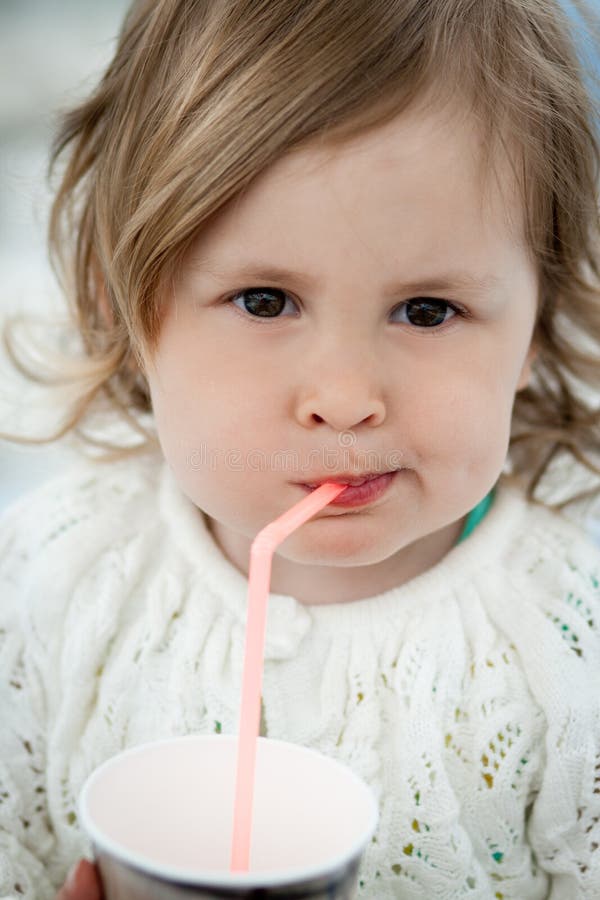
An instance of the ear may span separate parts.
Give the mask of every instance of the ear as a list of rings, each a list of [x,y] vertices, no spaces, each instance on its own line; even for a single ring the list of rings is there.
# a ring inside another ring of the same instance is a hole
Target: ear
[[[519,377],[516,390],[521,391],[529,385],[531,377],[533,364],[538,354],[538,349],[534,340],[532,340],[526,355]]]

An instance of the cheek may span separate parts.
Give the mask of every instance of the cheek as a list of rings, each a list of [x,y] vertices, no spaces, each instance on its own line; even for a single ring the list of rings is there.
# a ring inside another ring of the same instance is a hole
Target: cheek
[[[216,341],[210,341],[189,322],[178,321],[174,326],[164,328],[159,349],[148,377],[158,429],[165,432],[165,441],[174,435],[180,440],[209,440],[210,436],[223,430],[235,433],[235,424],[245,403],[248,391],[253,389],[246,379],[245,390],[236,355],[231,352],[225,353]]]
[[[489,466],[502,467],[508,447],[513,398],[502,377],[490,371],[486,371],[454,373],[452,379],[440,377],[432,389],[415,394],[408,410],[408,424],[416,453],[424,463],[472,471]]]
[[[259,480],[269,436],[275,434],[273,419],[281,405],[276,399],[277,391],[269,392],[270,402],[265,404],[265,373],[232,346],[226,355],[215,341],[202,341],[197,333],[179,327],[176,334],[164,329],[160,348],[147,372],[157,430],[163,453],[184,492],[201,507],[216,515],[229,501],[239,507],[239,492]]]

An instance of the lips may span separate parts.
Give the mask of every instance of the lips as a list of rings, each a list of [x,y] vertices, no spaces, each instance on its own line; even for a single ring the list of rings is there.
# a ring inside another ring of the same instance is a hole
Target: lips
[[[311,491],[326,481],[346,485],[345,489],[330,503],[331,506],[350,507],[363,506],[374,502],[384,495],[399,473],[399,469],[385,473],[364,475],[359,477],[344,474],[336,476],[331,475],[327,478],[307,484],[299,485],[306,491]]]
[[[354,476],[343,473],[341,474],[330,474],[326,477],[315,479],[305,483],[306,486],[314,489],[327,482],[352,486],[358,486],[363,484],[368,481],[376,479],[385,474],[390,474],[387,472],[381,472],[379,473],[369,473],[358,476]]]

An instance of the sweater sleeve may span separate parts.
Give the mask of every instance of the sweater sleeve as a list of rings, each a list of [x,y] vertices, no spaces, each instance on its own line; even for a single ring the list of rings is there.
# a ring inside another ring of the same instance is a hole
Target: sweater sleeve
[[[543,774],[527,811],[528,837],[537,865],[550,876],[551,889],[548,900],[594,900],[600,896],[600,689],[600,557],[595,547],[566,522],[560,529],[555,526],[555,519],[548,514],[539,533],[522,539],[522,548],[536,581],[536,596],[522,596],[518,621],[509,618],[499,603],[496,607],[497,620],[512,639],[518,651],[535,697],[544,713],[546,724]]]
[[[4,900],[49,900],[55,896],[56,883],[52,876],[52,859],[57,846],[47,808],[44,685],[29,653],[29,644],[39,641],[43,636],[27,632],[27,609],[30,592],[29,551],[26,544],[28,518],[21,504],[18,508],[3,516],[0,532],[0,861],[0,897]]]
[[[82,782],[94,762],[76,755],[97,687],[97,680],[89,675],[98,669],[98,647],[106,648],[118,626],[119,605],[123,598],[111,567],[113,555],[136,538],[143,524],[153,519],[150,507],[156,470],[155,459],[148,457],[131,464],[114,464],[108,469],[86,460],[22,498],[0,518],[0,900],[53,900],[71,865],[91,849],[77,822],[77,798]],[[91,610],[87,631],[81,632],[81,606]],[[111,596],[110,611],[102,606],[102,589]],[[115,749],[97,748],[100,759]]]
[[[592,560],[584,554],[569,574],[569,584],[565,586],[561,600],[549,613],[560,640],[569,650],[568,659],[562,660],[556,655],[556,670],[551,677],[538,683],[538,690],[546,705],[548,720],[544,776],[529,819],[529,837],[539,863],[552,877],[552,888],[549,900],[594,900],[600,896],[600,703],[600,645],[598,588],[600,571],[592,571]]]

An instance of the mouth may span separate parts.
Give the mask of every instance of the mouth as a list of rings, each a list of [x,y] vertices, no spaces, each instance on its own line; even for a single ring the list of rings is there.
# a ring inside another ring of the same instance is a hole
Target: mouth
[[[398,475],[400,470],[394,470],[382,473],[366,473],[361,476],[343,474],[329,474],[326,478],[321,478],[299,485],[307,491],[311,491],[326,482],[346,485],[345,489],[328,505],[351,507],[365,505],[379,499],[388,489]]]

